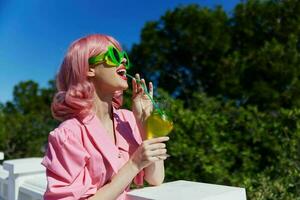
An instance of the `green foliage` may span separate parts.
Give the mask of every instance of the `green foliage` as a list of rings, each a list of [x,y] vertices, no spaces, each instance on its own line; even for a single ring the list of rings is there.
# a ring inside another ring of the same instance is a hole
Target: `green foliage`
[[[36,156],[43,156],[44,145],[46,144],[49,131],[53,129],[59,123],[52,119],[50,106],[54,92],[53,82],[49,81],[50,87],[45,89],[40,89],[37,83],[30,81],[21,82],[14,87],[14,99],[12,102],[8,102],[0,108],[0,149],[5,153],[5,159],[11,159]]]
[[[264,109],[277,109],[281,107],[289,108],[299,106],[299,72],[298,68],[299,64],[299,52],[300,18],[297,14],[300,10],[300,2],[295,0],[285,1],[257,1],[251,0],[244,4],[239,4],[235,9],[234,15],[231,20],[232,40],[232,50],[236,55],[236,63],[230,68],[238,70],[239,81],[236,83],[239,84],[239,92],[233,91],[229,91],[228,95],[233,96],[242,97],[247,103],[254,104]],[[223,80],[223,90],[229,88],[226,84],[226,80]],[[237,86],[233,85],[233,88]]]
[[[136,70],[141,71],[145,74],[148,79],[154,79],[158,77],[159,86],[171,93],[179,93],[179,96],[187,101],[190,99],[186,97],[196,91],[201,91],[213,83],[216,69],[223,55],[227,52],[230,47],[230,33],[226,25],[228,18],[226,14],[220,6],[214,11],[206,8],[202,8],[196,5],[191,6],[179,7],[173,11],[169,11],[156,22],[148,22],[143,29],[141,35],[141,40],[140,44],[134,45],[132,49],[131,55],[133,62],[136,66]]]
[[[184,109],[182,100],[174,100],[164,94],[165,98],[172,102],[171,113],[174,113],[173,119],[175,123],[174,131],[170,135],[171,139],[168,143],[168,150],[172,157],[166,163],[167,168],[166,172],[168,181],[181,179],[237,186],[246,188],[249,199],[295,199],[300,196],[300,184],[298,180],[300,173],[300,167],[299,163],[300,159],[300,109],[295,109],[291,110],[281,109],[276,112],[267,113],[265,112],[259,112],[255,106],[237,107],[235,103],[230,101],[224,104],[222,101],[208,97],[204,93],[193,95],[191,106],[189,109]]]
[[[300,97],[298,92],[300,88],[298,67],[300,63],[299,50],[300,18],[298,14],[300,10],[300,2],[296,0],[282,1],[268,1],[250,0],[237,5],[232,15],[227,15],[220,6],[213,9],[204,8],[197,5],[182,6],[168,12],[157,21],[148,22],[142,30],[140,43],[133,46],[131,54],[132,59],[138,70],[143,72],[148,79],[158,80],[159,86],[174,96],[184,100],[187,106],[190,102],[190,96],[195,92],[203,91],[212,96],[220,95],[226,98],[238,100],[241,104],[257,105],[260,109],[268,110],[277,109],[281,107],[290,108],[300,105]]]

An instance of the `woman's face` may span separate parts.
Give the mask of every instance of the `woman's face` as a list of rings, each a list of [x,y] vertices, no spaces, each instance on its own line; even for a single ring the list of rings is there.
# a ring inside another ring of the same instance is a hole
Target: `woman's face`
[[[88,77],[91,78],[97,91],[103,93],[114,93],[115,91],[122,90],[126,90],[128,87],[127,79],[126,74],[126,69],[124,65],[122,63],[119,67],[114,67],[110,66],[105,63],[102,63],[95,66],[96,67],[91,67],[88,73]],[[126,60],[122,61],[125,62]]]

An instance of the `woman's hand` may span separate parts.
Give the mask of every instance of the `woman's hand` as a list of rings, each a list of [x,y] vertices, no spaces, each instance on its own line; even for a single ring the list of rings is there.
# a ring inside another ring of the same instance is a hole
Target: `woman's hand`
[[[130,159],[135,166],[136,166],[139,171],[153,163],[153,162],[161,160],[164,160],[169,156],[165,153],[167,153],[166,145],[164,142],[168,141],[170,137],[159,137],[157,138],[149,139],[142,142],[142,143],[132,155]]]
[[[153,105],[151,101],[145,92],[142,86],[140,85],[142,84],[146,87],[145,80],[140,78],[139,74],[135,74],[135,79],[132,79],[133,90],[132,95],[132,110],[137,121],[139,123],[143,125],[146,120],[150,115],[153,109]],[[153,85],[150,81],[149,83],[149,90],[148,88],[149,94],[152,98],[153,96]]]

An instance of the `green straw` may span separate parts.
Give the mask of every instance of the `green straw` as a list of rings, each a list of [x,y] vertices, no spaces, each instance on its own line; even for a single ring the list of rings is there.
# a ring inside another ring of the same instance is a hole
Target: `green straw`
[[[141,84],[141,85],[144,90],[144,91],[151,101],[154,107],[159,113],[162,117],[163,115],[163,113],[160,109],[158,105],[151,96],[148,91],[146,86],[139,80],[136,80],[135,77],[132,76],[128,74],[125,75],[132,79],[135,79],[137,83]]]

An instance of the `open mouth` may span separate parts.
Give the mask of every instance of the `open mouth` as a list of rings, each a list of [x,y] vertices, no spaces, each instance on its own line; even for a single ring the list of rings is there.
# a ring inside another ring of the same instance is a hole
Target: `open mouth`
[[[117,73],[122,79],[127,80],[126,73],[126,69],[124,68],[121,68],[117,69],[116,73],[117,71]]]

